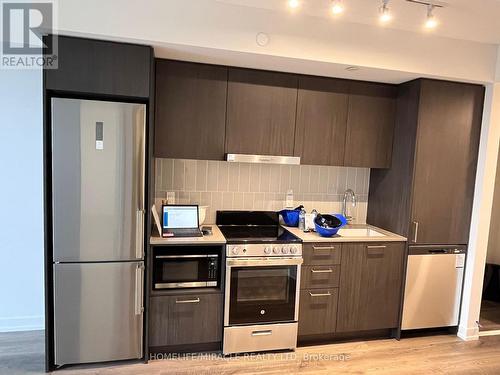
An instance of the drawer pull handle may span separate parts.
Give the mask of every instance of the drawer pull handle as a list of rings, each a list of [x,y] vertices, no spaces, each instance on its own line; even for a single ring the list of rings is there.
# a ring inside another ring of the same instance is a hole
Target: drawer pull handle
[[[311,272],[314,273],[331,273],[334,271],[331,268],[329,269],[319,270],[311,269]]]
[[[388,247],[385,245],[375,245],[371,246],[367,246],[368,249],[382,249]]]
[[[315,293],[309,292],[310,296],[313,297],[324,297],[331,296],[331,293],[330,292],[324,293]]]
[[[183,300],[176,300],[176,302],[174,303],[179,304],[194,303],[198,303],[200,302],[200,298],[195,298],[197,299]]]
[[[261,330],[259,331],[254,331],[250,334],[253,336],[263,336],[272,335],[272,330]]]
[[[336,248],[332,246],[326,247],[321,247],[313,246],[313,250],[319,251],[324,250],[333,250]]]

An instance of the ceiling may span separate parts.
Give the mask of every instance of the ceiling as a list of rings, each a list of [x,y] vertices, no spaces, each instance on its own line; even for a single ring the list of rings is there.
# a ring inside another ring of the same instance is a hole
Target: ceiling
[[[426,6],[410,3],[405,0],[389,0],[389,7],[393,15],[393,19],[390,24],[382,27],[422,33],[432,33],[443,37],[492,44],[500,44],[500,0],[455,0],[433,1],[445,7],[435,9],[434,13],[440,23],[438,27],[431,31],[425,31],[422,26],[426,15]],[[329,10],[330,0],[301,0],[300,9],[291,12],[287,5],[287,0],[215,0],[219,2],[239,6],[265,9],[280,12],[288,13],[293,17],[302,17],[307,16],[329,18],[333,22],[347,22],[371,25],[378,25],[378,10],[382,0],[344,0],[345,12],[339,16],[333,16]]]

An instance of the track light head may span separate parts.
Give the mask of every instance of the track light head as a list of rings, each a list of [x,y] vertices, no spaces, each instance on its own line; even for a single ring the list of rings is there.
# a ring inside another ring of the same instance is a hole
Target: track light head
[[[438,21],[434,15],[433,11],[435,7],[433,4],[428,4],[427,7],[427,17],[424,25],[426,29],[431,29],[435,28],[438,24]]]
[[[382,0],[382,4],[380,8],[379,9],[379,19],[381,23],[385,23],[389,22],[392,18],[392,15],[388,6],[389,0]]]

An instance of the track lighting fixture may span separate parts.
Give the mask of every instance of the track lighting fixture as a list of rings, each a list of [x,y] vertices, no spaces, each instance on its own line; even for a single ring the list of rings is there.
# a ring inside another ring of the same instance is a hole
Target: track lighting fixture
[[[300,6],[300,0],[288,0],[288,7],[293,10],[296,9]]]
[[[410,3],[426,7],[427,11],[424,26],[425,29],[433,29],[437,27],[439,23],[438,19],[434,16],[434,10],[437,8],[441,8],[446,5],[436,0],[405,0]],[[379,8],[379,20],[381,24],[385,24],[391,21],[393,17],[393,15],[389,7],[390,0],[380,0],[381,4]],[[344,12],[344,0],[331,0],[330,10],[333,15],[338,15]],[[307,1],[305,0],[287,0],[287,3],[290,10],[294,11],[301,7],[302,3]]]
[[[382,4],[380,8],[379,9],[379,18],[380,22],[385,23],[389,22],[392,18],[392,15],[388,6],[389,0],[382,0]]]
[[[337,15],[343,12],[344,10],[344,6],[342,2],[342,0],[332,0],[331,5],[331,12],[335,15]]]
[[[438,22],[436,18],[433,13],[435,6],[431,4],[428,4],[427,7],[427,17],[425,23],[425,28],[430,29],[431,29],[435,28],[438,24]]]

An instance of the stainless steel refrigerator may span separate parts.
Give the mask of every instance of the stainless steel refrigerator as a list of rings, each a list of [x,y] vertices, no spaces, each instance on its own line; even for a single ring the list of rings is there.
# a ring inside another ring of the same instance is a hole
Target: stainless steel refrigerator
[[[143,324],[144,240],[145,128],[146,105],[138,104],[58,98],[53,98],[51,103],[52,157],[52,193],[54,301],[54,340],[56,365],[97,362],[138,358],[142,357]]]

